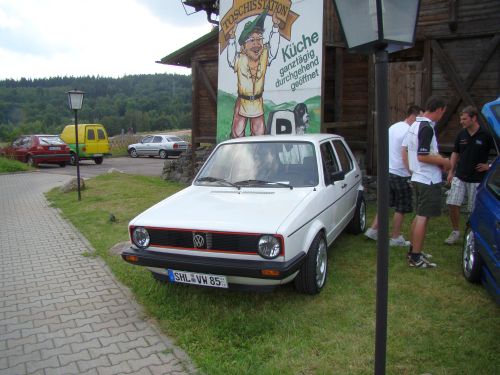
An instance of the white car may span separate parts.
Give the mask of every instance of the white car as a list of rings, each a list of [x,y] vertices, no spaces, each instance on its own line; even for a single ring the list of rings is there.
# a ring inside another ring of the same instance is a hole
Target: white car
[[[129,145],[127,149],[130,156],[134,158],[141,156],[147,156],[151,157],[158,156],[163,159],[165,159],[169,156],[177,156],[188,149],[189,143],[176,136],[170,135],[150,135],[143,138],[140,143],[133,144]]]
[[[131,247],[122,252],[122,259],[133,264],[148,267],[156,278],[172,282],[224,288],[231,287],[272,287],[294,281],[297,291],[308,294],[316,294],[324,287],[327,274],[327,249],[343,230],[347,229],[356,234],[364,231],[366,226],[366,204],[363,196],[362,173],[352,153],[342,137],[329,134],[257,136],[230,140],[219,144],[212,153],[189,187],[169,197],[143,212],[129,223]]]

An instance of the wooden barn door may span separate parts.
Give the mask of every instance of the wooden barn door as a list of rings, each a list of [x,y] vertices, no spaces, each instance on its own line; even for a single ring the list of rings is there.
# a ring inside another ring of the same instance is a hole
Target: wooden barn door
[[[415,104],[423,107],[422,98],[423,68],[423,63],[419,61],[412,61],[408,62],[394,62],[389,64],[389,118],[390,122],[388,126],[405,118],[407,106]]]

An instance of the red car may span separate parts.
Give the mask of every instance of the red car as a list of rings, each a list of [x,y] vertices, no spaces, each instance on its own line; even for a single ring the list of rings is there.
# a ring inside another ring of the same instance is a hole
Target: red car
[[[0,153],[2,156],[24,162],[31,166],[35,167],[40,164],[57,164],[63,167],[70,161],[70,149],[66,143],[64,143],[58,135],[23,135],[25,136],[20,136],[12,142],[12,144],[2,149]]]

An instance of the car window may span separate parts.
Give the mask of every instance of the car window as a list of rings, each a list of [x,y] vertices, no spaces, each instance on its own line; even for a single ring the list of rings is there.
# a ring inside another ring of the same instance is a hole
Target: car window
[[[142,143],[151,143],[153,138],[152,136],[148,136],[144,138],[143,137]]]
[[[105,140],[106,138],[105,133],[103,129],[97,129],[97,135],[99,140]]]
[[[60,137],[56,136],[41,136],[43,137],[39,137],[39,143],[42,145],[60,145],[64,144],[64,143]]]
[[[335,172],[341,171],[340,169],[333,150],[332,144],[330,142],[326,142],[320,145],[320,147],[324,176],[325,184],[327,185],[331,184],[331,175]]]
[[[487,188],[494,194],[497,199],[499,199],[500,195],[500,167],[499,169],[500,164],[496,163],[495,169],[488,177],[488,179],[486,183]]]
[[[19,147],[21,145],[22,141],[23,138],[21,137],[16,139],[12,142],[12,146],[15,147]]]
[[[335,140],[334,142],[333,140],[333,145],[337,154],[342,169],[346,174],[353,169],[353,163],[348,151],[347,151],[343,142],[339,140]]]
[[[90,140],[95,140],[95,133],[93,129],[87,129],[87,139]]]
[[[162,137],[160,136],[155,136],[153,139],[153,143],[162,143]]]
[[[318,182],[318,168],[313,144],[308,142],[244,142],[240,143],[223,145],[218,148],[204,166],[195,183],[204,184],[219,183],[215,180],[225,180],[225,183],[242,184],[246,186],[266,187],[273,186],[282,186],[288,184],[297,187],[316,186]]]
[[[179,142],[184,141],[180,138],[175,136],[170,136],[169,138],[168,136],[168,141],[173,142]]]

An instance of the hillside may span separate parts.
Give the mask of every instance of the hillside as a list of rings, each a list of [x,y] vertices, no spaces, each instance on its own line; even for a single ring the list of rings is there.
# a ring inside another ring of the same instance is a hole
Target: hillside
[[[65,125],[74,123],[74,113],[68,109],[66,92],[75,88],[85,92],[82,110],[78,112],[78,123],[103,123],[111,137],[132,128],[137,132],[145,132],[175,129],[186,129],[191,127],[191,76],[164,74],[132,75],[121,78],[87,77],[61,77],[38,79],[4,80],[0,82],[0,141],[9,141],[19,134],[40,133],[59,134]]]

